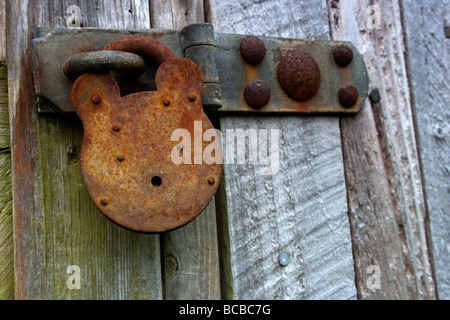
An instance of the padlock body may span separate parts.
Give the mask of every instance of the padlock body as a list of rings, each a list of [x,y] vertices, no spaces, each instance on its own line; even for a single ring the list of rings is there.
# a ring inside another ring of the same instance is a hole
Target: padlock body
[[[103,214],[118,224],[126,228],[143,232],[163,232],[177,228],[191,221],[205,208],[217,191],[222,170],[220,149],[214,150],[216,163],[195,162],[194,155],[202,153],[211,142],[201,140],[200,144],[194,145],[195,126],[201,125],[201,135],[213,126],[203,110],[201,103],[202,76],[200,70],[192,61],[182,58],[171,58],[161,64],[156,75],[157,91],[140,92],[121,97],[119,87],[113,78],[108,75],[94,74],[85,74],[77,79],[72,90],[72,100],[83,123],[84,135],[81,153],[81,169],[83,180],[90,197]],[[181,129],[190,133],[190,141],[173,140],[173,133]],[[182,163],[177,163],[172,156],[178,152],[181,157],[186,151],[191,159]]]

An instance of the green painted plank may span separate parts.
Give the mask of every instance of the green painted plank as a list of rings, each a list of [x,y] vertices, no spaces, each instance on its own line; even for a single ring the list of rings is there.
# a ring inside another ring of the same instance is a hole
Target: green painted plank
[[[16,89],[9,93],[12,131],[13,168],[15,257],[16,298],[21,299],[162,299],[161,262],[159,236],[132,232],[119,227],[108,220],[97,210],[85,190],[81,177],[79,165],[79,155],[82,139],[82,125],[77,117],[37,115],[30,75],[31,69],[30,33],[36,26],[51,27],[65,26],[68,7],[74,3],[70,0],[50,1],[10,1],[6,5],[8,48],[8,64],[10,87]],[[98,1],[94,2],[79,2],[83,27],[124,28],[146,28],[150,27],[148,1]],[[69,266],[79,267],[80,289],[72,288],[78,281],[66,283],[68,279],[75,275]]]
[[[9,137],[8,99],[7,98],[7,85],[6,66],[2,66],[0,62],[0,300],[5,300],[14,299],[14,263],[13,240],[12,200],[11,177],[11,159],[9,149],[10,142]]]

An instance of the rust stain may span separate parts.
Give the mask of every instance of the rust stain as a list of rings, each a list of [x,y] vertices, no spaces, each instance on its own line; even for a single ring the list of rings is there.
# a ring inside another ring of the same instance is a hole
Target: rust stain
[[[177,147],[180,141],[171,141],[172,132],[177,129],[187,129],[194,138],[194,121],[201,121],[203,130],[214,128],[203,111],[200,97],[203,82],[200,69],[190,60],[183,58],[177,58],[164,46],[151,39],[140,37],[128,37],[107,45],[107,49],[126,50],[149,57],[160,63],[155,79],[157,91],[138,92],[122,97],[117,83],[111,76],[103,74],[84,74],[75,81],[72,90],[72,101],[83,123],[84,135],[81,153],[81,169],[83,180],[90,197],[103,214],[116,223],[126,228],[142,232],[164,232],[180,227],[191,221],[205,208],[217,191],[222,171],[222,164],[173,164],[171,157],[172,150]],[[209,143],[202,142],[200,146],[202,152]],[[96,103],[91,100],[93,96],[97,96]]]

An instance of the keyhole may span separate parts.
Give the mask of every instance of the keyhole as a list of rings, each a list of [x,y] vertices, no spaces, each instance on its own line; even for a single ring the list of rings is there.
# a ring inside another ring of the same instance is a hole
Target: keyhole
[[[159,187],[162,183],[162,179],[158,176],[154,176],[151,180],[152,185],[156,187]]]

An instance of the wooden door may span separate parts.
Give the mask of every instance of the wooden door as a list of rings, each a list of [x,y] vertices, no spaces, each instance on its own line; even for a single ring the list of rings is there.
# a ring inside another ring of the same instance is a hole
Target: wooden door
[[[357,299],[430,299],[450,297],[449,274],[448,163],[448,46],[443,27],[448,21],[448,0],[410,1],[264,0],[81,1],[69,0],[47,1],[2,1],[0,5],[0,191],[0,299]],[[221,116],[219,129],[280,129],[280,167],[277,175],[261,176],[256,165],[225,165],[220,192],[199,217],[183,228],[159,235],[138,234],[116,226],[99,213],[86,192],[79,172],[79,155],[82,137],[82,124],[76,116],[37,114],[31,68],[30,43],[34,27],[65,27],[71,4],[80,7],[81,27],[144,29],[151,28],[177,29],[194,22],[210,22],[218,32],[310,39],[351,41],[363,55],[368,69],[371,90],[378,89],[381,99],[367,100],[361,112],[356,117],[266,116]],[[79,267],[80,288],[70,288],[66,282],[75,270],[73,266]],[[280,253],[289,253],[290,263],[282,267],[278,261]],[[380,288],[373,281],[373,275],[379,276]]]

